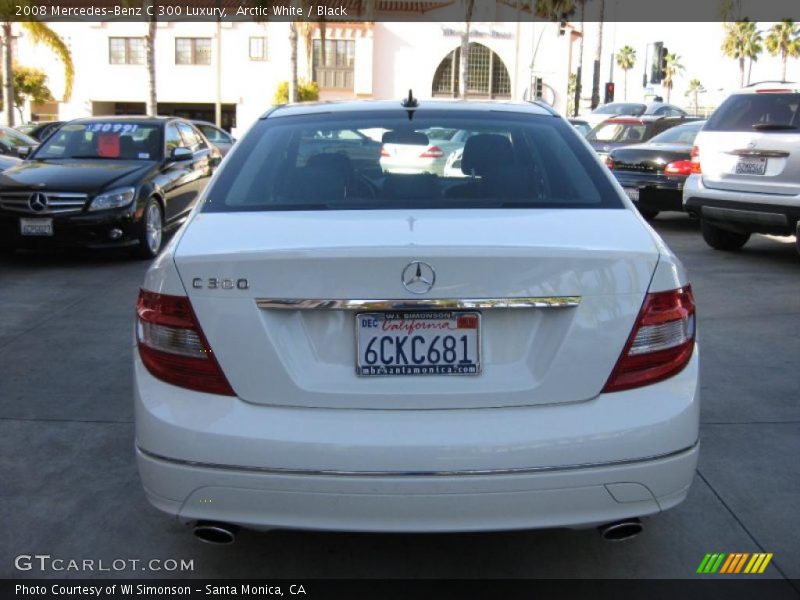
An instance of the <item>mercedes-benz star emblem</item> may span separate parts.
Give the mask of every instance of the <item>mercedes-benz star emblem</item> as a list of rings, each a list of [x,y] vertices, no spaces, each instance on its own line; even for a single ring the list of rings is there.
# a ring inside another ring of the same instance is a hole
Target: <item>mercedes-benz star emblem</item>
[[[47,196],[43,193],[39,192],[36,192],[29,197],[28,204],[31,210],[37,212],[43,211],[47,208],[48,204]]]
[[[422,261],[413,261],[406,266],[402,273],[402,282],[405,289],[414,294],[425,294],[433,287],[436,277],[433,267],[427,263]]]

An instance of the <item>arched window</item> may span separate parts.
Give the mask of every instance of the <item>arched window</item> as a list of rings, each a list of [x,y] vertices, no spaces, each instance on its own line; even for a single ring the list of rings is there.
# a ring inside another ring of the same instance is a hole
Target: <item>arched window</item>
[[[486,46],[478,43],[470,43],[467,82],[467,96],[475,98],[509,98],[511,94],[511,84],[508,72],[501,58]],[[460,46],[448,54],[441,62],[436,70],[433,81],[432,92],[433,96],[442,96],[455,97],[459,95],[460,81]]]

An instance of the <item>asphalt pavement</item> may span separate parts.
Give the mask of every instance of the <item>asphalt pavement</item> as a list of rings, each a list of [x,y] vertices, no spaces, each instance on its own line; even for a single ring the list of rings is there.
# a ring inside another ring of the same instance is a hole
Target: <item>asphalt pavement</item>
[[[0,539],[0,577],[168,576],[282,578],[315,577],[563,577],[688,578],[707,552],[770,552],[775,554],[763,577],[800,579],[800,369],[800,259],[791,240],[755,236],[741,253],[721,253],[708,248],[699,235],[697,223],[682,215],[660,216],[653,224],[688,267],[696,297],[701,351],[702,413],[700,466],[687,502],[646,522],[641,536],[622,543],[603,542],[594,530],[551,530],[478,534],[392,535],[292,531],[242,532],[233,546],[211,546],[195,540],[187,529],[151,507],[146,501],[135,469],[131,369],[133,308],[147,264],[111,254],[20,254],[0,258],[0,518],[5,530]],[[15,556],[47,554],[54,558],[97,561],[169,559],[192,560],[192,572],[141,571],[141,566],[108,572],[16,570]]]

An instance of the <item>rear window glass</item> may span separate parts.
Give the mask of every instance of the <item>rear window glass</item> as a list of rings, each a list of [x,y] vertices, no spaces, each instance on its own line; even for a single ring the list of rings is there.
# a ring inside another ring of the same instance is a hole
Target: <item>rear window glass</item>
[[[790,93],[751,93],[733,95],[727,98],[712,115],[705,128],[706,131],[729,131],[733,132],[770,131],[790,130],[800,128],[800,94]]]
[[[692,145],[697,135],[705,122],[701,121],[677,126],[669,129],[652,138],[649,142],[654,143],[670,143],[677,144]]]
[[[566,121],[550,116],[493,112],[431,111],[417,110],[410,121],[405,111],[373,111],[269,118],[261,121],[246,135],[208,190],[204,211],[331,210],[414,208],[602,208],[623,206],[602,167]]]
[[[636,122],[607,122],[600,125],[587,135],[587,139],[591,141],[612,142],[620,142],[633,143],[645,140],[647,135],[647,125]]]

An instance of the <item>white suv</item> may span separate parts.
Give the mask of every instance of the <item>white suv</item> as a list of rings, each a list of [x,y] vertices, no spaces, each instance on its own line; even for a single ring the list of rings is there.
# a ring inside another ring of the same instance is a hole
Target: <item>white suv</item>
[[[752,233],[791,235],[796,233],[800,216],[800,83],[770,82],[744,89],[729,96],[714,113],[696,139],[692,154],[692,174],[684,185],[683,200],[687,212],[701,217],[703,238],[711,247],[721,250],[737,250],[744,246]]]

